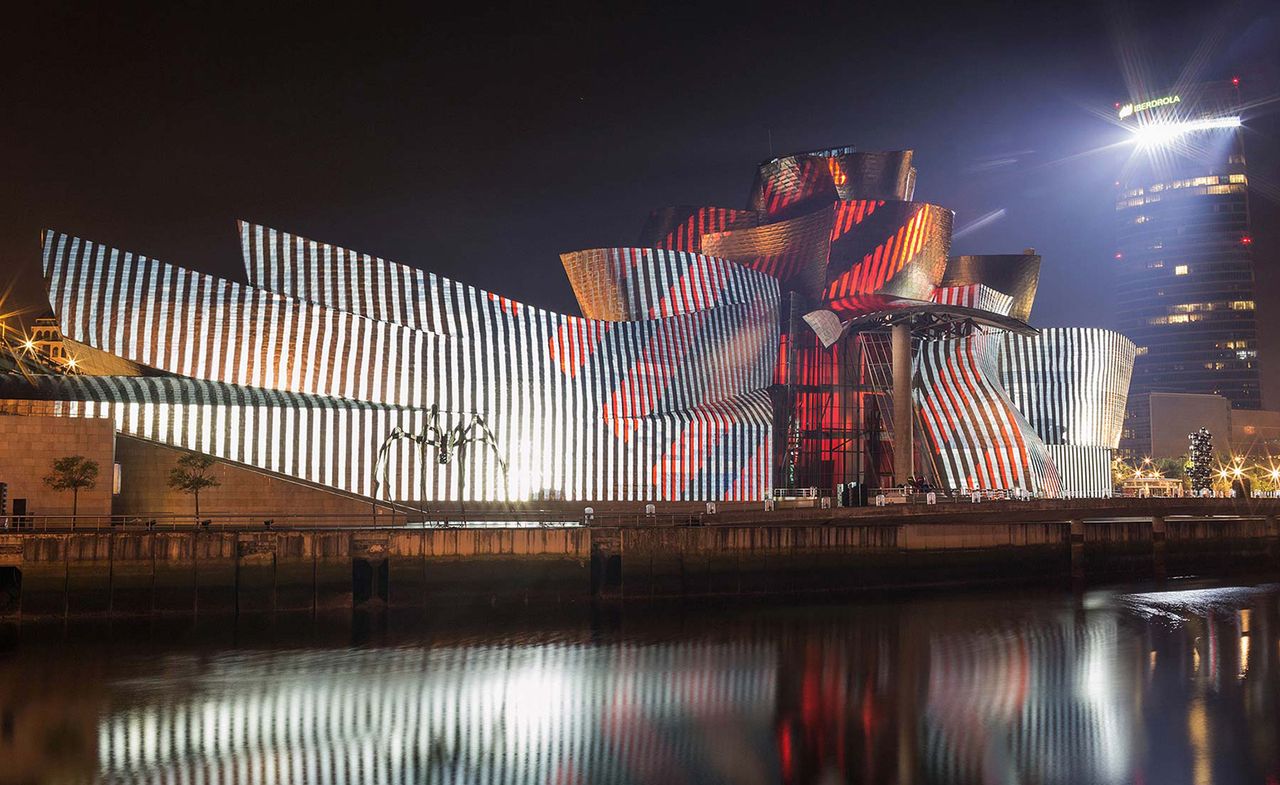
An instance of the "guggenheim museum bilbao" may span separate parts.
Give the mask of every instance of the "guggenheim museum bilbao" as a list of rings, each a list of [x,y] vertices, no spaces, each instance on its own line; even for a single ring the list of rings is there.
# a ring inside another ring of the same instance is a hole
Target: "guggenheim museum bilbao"
[[[900,485],[914,476],[939,489],[1015,490],[1042,496],[1111,494],[1110,459],[1119,437],[1136,347],[1117,333],[1094,328],[1033,329],[1026,324],[1038,286],[1039,255],[949,256],[953,213],[915,200],[911,151],[863,152],[842,148],[777,157],[759,165],[746,209],[682,205],[651,212],[634,246],[575,251],[561,256],[582,315],[553,313],[409,266],[252,223],[238,225],[247,282],[227,280],[53,230],[43,237],[43,268],[51,306],[66,343],[85,358],[60,372],[11,377],[0,398],[43,401],[42,409],[62,416],[111,418],[117,432],[370,499],[409,503],[485,500],[759,500],[811,487],[825,493]]]

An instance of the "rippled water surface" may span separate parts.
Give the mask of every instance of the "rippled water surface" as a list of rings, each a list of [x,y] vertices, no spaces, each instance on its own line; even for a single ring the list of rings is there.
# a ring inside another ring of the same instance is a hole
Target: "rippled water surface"
[[[1187,584],[1168,591],[935,595],[824,606],[531,614],[437,611],[428,617],[343,616],[331,619],[213,619],[4,627],[0,639],[0,783],[659,783],[1280,783],[1280,587]]]

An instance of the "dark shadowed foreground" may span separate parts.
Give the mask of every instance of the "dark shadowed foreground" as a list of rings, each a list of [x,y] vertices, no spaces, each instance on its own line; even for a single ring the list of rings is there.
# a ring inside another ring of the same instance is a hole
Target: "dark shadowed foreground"
[[[557,612],[552,616],[436,611],[431,614],[222,618],[33,624],[0,628],[0,783],[659,783],[1273,783],[1280,775],[1280,586],[1180,583],[1161,591],[1030,592],[904,597],[840,605]]]

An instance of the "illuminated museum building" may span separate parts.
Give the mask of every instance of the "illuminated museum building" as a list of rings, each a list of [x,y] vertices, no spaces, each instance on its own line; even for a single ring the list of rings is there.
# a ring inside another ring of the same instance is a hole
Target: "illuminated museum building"
[[[399,502],[503,500],[761,500],[781,489],[890,486],[919,475],[940,488],[1018,489],[1044,495],[1111,493],[1109,462],[1119,437],[1134,349],[1121,335],[1098,329],[1034,330],[1027,325],[1041,265],[1035,253],[949,258],[952,212],[915,199],[911,151],[861,153],[843,148],[774,158],[760,165],[746,208],[670,207],[651,213],[635,246],[563,253],[562,261],[583,316],[553,313],[392,261],[250,223],[239,224],[247,282],[226,280],[54,231],[43,236],[43,268],[56,321],[79,361],[77,372],[9,375],[2,398],[34,400],[64,416],[111,417],[120,433],[359,496]]]
[[[1119,106],[1120,120],[1136,132],[1140,147],[1132,168],[1117,185],[1116,213],[1117,327],[1139,347],[1121,450],[1139,456],[1151,443],[1150,393],[1218,394],[1229,400],[1233,409],[1261,409],[1255,288],[1245,159],[1238,117],[1240,102],[1237,81],[1190,86],[1186,91]],[[1186,129],[1176,137],[1157,138],[1177,123]]]

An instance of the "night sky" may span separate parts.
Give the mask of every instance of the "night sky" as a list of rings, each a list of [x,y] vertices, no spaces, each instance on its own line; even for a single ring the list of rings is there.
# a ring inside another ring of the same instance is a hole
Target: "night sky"
[[[1124,73],[1140,73],[1157,93],[1196,62],[1195,75],[1280,85],[1280,2],[1130,2],[1126,3],[870,3],[647,7],[595,5],[557,11],[537,3],[484,6],[446,16],[353,3],[336,10],[299,2],[211,8],[185,3],[145,10],[7,8],[0,44],[0,279],[14,275],[17,301],[39,301],[38,235],[45,226],[242,280],[235,220],[243,218],[428,269],[537,305],[577,312],[557,253],[580,248],[632,243],[649,208],[680,203],[744,206],[756,162],[773,154],[847,144],[863,150],[914,148],[919,175],[916,197],[955,209],[957,228],[1003,209],[1001,217],[956,239],[954,253],[1015,252],[1032,245],[1045,256],[1034,325],[1108,325],[1114,181],[1129,151],[1090,152],[1126,137],[1102,117],[1129,92]],[[1252,181],[1280,195],[1275,105],[1246,118]],[[1273,231],[1258,227],[1261,322],[1275,322]],[[1276,200],[1254,198],[1255,221],[1276,214]]]

